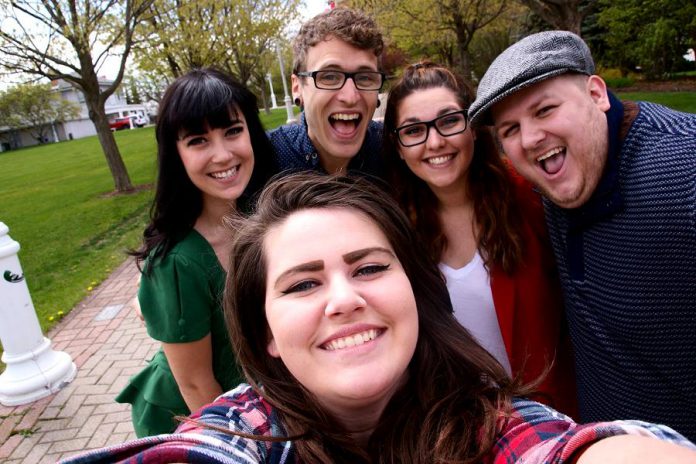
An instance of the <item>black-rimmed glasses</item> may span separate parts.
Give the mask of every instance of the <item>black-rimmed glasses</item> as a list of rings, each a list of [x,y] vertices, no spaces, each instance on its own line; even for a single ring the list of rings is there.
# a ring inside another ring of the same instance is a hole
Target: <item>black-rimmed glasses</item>
[[[393,132],[397,134],[400,144],[405,147],[409,147],[421,144],[427,140],[429,133],[429,128],[434,127],[441,136],[448,137],[464,132],[467,127],[467,110],[459,110],[438,117],[429,121],[406,124],[393,130]]]
[[[344,85],[348,78],[352,79],[357,89],[362,90],[379,91],[383,85],[385,77],[384,73],[375,71],[370,71],[346,72],[335,70],[320,70],[322,71],[300,72],[296,73],[297,76],[306,77],[311,77],[315,85],[318,89],[333,90],[341,89]]]

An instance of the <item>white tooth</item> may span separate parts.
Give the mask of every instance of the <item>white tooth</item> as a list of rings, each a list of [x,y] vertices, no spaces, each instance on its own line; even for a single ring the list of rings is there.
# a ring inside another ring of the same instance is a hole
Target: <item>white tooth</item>
[[[325,348],[329,351],[337,350],[349,347],[358,346],[375,339],[379,332],[375,329],[371,329],[369,330],[355,335],[349,336],[334,340],[328,343]]]
[[[358,119],[358,115],[356,114],[339,114],[341,113],[332,115],[333,119],[346,120],[351,120]]]
[[[214,178],[221,179],[229,177],[233,175],[237,171],[238,167],[234,167],[224,171],[212,173],[211,174]]]
[[[563,148],[557,147],[542,155],[537,158],[537,162],[540,162],[549,158],[557,154],[562,152]]]
[[[435,165],[439,165],[444,163],[450,160],[453,157],[450,155],[445,155],[443,156],[433,157],[426,160],[429,164]]]

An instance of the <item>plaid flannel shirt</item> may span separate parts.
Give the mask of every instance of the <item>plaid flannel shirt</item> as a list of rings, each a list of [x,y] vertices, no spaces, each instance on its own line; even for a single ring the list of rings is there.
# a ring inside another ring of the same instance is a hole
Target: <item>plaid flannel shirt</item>
[[[221,396],[213,403],[204,407],[191,417],[195,421],[183,423],[174,434],[160,435],[88,452],[62,461],[65,464],[108,463],[119,462],[134,464],[187,462],[200,463],[258,463],[289,464],[298,462],[291,441],[275,442],[252,439],[225,433],[205,426],[210,426],[249,434],[267,436],[283,436],[285,432],[271,406],[248,385],[244,384]],[[690,447],[696,448],[682,436],[668,427],[639,421],[617,421],[579,425],[566,416],[542,404],[522,399],[514,399],[512,414],[499,420],[499,438],[483,462],[489,464],[528,463],[572,463],[577,456],[576,451],[603,438],[626,434],[648,436]]]

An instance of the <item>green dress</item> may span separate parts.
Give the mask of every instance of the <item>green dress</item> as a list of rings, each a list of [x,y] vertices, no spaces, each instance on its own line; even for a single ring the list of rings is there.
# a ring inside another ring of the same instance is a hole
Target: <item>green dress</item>
[[[232,352],[224,321],[221,300],[225,277],[225,273],[209,243],[193,228],[168,254],[153,261],[149,257],[145,262],[138,297],[149,335],[156,340],[167,343],[185,343],[199,340],[211,333],[213,354],[213,372],[224,392],[235,387],[243,380]],[[178,415],[186,416],[191,413],[180,393],[164,352],[160,349],[145,368],[131,379],[128,385],[116,398],[117,403],[131,403],[133,424],[138,437],[148,436],[172,432],[178,424],[172,417]]]

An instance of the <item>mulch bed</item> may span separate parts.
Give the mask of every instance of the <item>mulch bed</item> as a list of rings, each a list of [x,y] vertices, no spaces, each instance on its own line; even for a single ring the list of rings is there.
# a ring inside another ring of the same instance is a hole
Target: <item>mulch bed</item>
[[[615,90],[620,93],[627,92],[696,92],[696,78],[685,78],[666,81],[638,81],[633,85],[629,87],[623,87]]]

